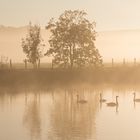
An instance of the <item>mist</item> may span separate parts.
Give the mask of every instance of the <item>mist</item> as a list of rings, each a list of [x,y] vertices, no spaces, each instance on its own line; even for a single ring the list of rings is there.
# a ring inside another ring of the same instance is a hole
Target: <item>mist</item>
[[[102,31],[98,32],[97,30],[97,35],[95,44],[96,46],[99,50],[101,55],[102,55],[104,62],[111,62],[111,59],[114,58],[114,61],[118,62],[122,62],[123,58],[130,62],[131,60],[132,62],[135,57],[139,62],[140,56],[139,57],[140,47],[140,38],[139,40],[140,34],[140,29],[136,29],[138,30],[126,30],[106,31]],[[12,27],[0,26],[0,55],[9,57],[9,59],[11,59],[15,62],[23,62],[23,61],[25,58],[21,45],[21,39],[26,36],[27,32],[27,26],[21,27]],[[49,47],[48,38],[49,40],[49,32],[42,28],[41,33],[43,39],[46,46],[44,48],[44,54],[46,51]],[[50,62],[51,60],[51,58],[45,57],[40,60],[43,62]]]

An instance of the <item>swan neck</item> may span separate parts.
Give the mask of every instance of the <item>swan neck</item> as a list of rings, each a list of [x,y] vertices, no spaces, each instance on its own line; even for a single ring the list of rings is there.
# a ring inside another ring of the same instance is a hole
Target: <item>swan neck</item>
[[[135,102],[135,98],[136,96],[134,92],[134,99],[133,99]]]
[[[118,104],[118,97],[116,97],[116,104]]]

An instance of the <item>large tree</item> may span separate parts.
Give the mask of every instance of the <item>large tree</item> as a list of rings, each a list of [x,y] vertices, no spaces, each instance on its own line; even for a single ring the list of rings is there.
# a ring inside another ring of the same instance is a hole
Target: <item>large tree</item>
[[[102,61],[101,57],[99,53],[98,49],[96,49],[95,44],[94,44],[96,36],[95,27],[95,22],[90,22],[86,17],[87,13],[83,11],[75,10],[76,11],[67,10],[69,11],[65,11],[62,15],[61,14],[58,20],[56,21],[52,18],[46,27],[47,31],[48,29],[51,33],[51,36],[49,41],[50,47],[51,48],[47,51],[46,55],[52,55],[53,57],[53,63],[59,66],[65,67],[69,67],[73,68],[74,66],[77,67],[93,66],[97,66],[101,65]]]
[[[44,56],[42,54],[42,49],[44,45],[43,43],[42,45],[42,40],[40,30],[41,30],[39,25],[32,25],[30,22],[28,30],[28,34],[27,34],[26,38],[22,39],[22,45],[23,51],[26,55],[28,62],[32,63],[35,69],[36,67],[37,69],[37,62],[39,62],[40,58],[40,57]]]

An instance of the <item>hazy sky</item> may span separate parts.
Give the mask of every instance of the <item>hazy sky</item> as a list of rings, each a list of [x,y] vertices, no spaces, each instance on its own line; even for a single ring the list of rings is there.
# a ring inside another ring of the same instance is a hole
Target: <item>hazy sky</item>
[[[96,21],[98,30],[102,30],[131,29],[135,29],[140,28],[140,0],[0,0],[0,25],[17,26],[21,26],[26,25],[31,21],[37,23],[38,23],[43,26],[46,25],[47,21],[52,17],[58,17],[64,10],[71,9],[81,9],[85,10],[88,14],[89,18]]]

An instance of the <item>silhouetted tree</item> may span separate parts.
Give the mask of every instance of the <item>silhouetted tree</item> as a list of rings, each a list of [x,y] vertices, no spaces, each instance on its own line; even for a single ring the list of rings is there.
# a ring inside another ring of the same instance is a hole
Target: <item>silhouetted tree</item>
[[[25,59],[24,61],[25,65],[25,69],[27,69],[27,60]]]
[[[28,59],[28,62],[32,63],[35,69],[36,67],[37,69],[37,62],[40,61],[40,57],[43,56],[42,53],[42,46],[43,48],[44,44],[42,44],[42,42],[40,30],[41,30],[39,25],[32,25],[30,22],[29,26],[28,33],[25,39],[22,39],[22,45],[23,51],[26,55]]]
[[[98,49],[96,49],[95,44],[94,44],[96,36],[95,27],[95,22],[92,23],[87,19],[84,17],[88,14],[83,11],[75,10],[76,11],[67,10],[69,11],[65,11],[62,15],[61,14],[58,20],[56,21],[52,18],[46,27],[51,33],[52,34],[49,41],[50,47],[51,48],[47,51],[46,55],[51,55],[55,58],[53,58],[53,63],[56,65],[64,67],[69,67],[73,68],[73,66],[79,67],[92,66],[98,66],[102,64],[102,60],[100,55]]]

